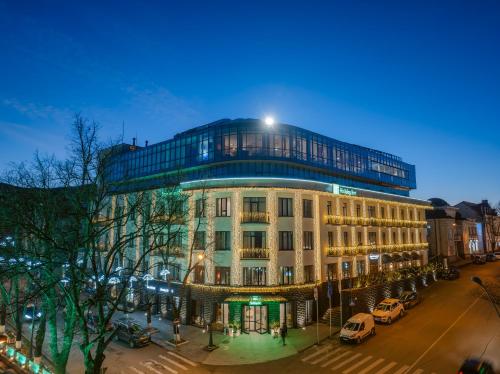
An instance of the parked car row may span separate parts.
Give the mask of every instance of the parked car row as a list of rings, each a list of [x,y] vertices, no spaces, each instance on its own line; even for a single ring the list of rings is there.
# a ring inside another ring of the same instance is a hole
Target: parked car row
[[[404,316],[406,310],[418,305],[421,301],[420,295],[414,291],[405,291],[401,294],[399,299],[393,298],[387,298],[383,300],[376,306],[371,314],[365,313],[359,313],[351,317],[343,326],[340,332],[340,340],[346,342],[353,342],[360,343],[367,337],[375,335],[375,322],[378,322],[390,324],[394,321]]]

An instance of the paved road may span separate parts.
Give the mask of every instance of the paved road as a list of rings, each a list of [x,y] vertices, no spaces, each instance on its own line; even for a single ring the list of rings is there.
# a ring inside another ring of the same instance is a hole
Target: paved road
[[[296,373],[393,374],[414,373],[418,374],[433,373],[440,374],[455,373],[466,356],[482,356],[491,360],[500,370],[500,320],[487,300],[482,297],[476,285],[469,280],[472,275],[478,275],[485,279],[494,279],[500,283],[500,261],[483,265],[468,265],[462,269],[461,279],[454,281],[440,281],[422,292],[424,299],[420,305],[409,311],[405,317],[389,326],[377,325],[377,334],[360,345],[340,345],[336,340],[326,342],[319,347],[314,347],[296,356],[262,364],[235,366],[209,366],[196,364],[188,358],[179,356],[155,345],[137,349],[130,349],[124,344],[113,342],[107,352],[106,365],[110,374],[140,374],[217,373],[228,374],[283,373],[292,374]]]

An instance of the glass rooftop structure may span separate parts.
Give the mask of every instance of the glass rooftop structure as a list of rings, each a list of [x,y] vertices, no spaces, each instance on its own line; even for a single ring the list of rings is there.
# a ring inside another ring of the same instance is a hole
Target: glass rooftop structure
[[[409,196],[409,191],[416,188],[415,166],[404,162],[401,158],[387,153],[344,142],[291,125],[281,124],[267,125],[264,121],[255,119],[223,119],[177,134],[171,139],[144,147],[126,144],[122,144],[113,148],[106,172],[106,178],[122,188],[131,189],[157,188],[171,181],[191,181],[215,178],[277,178],[318,181],[404,196]]]

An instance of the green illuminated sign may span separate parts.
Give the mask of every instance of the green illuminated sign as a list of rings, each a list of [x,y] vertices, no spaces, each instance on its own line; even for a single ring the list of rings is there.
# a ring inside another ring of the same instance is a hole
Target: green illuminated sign
[[[353,189],[348,187],[337,185],[339,184],[333,184],[333,193],[335,194],[339,194],[352,196],[356,196],[357,194],[356,190]]]
[[[262,305],[262,300],[261,296],[250,296],[250,298],[249,305],[258,306]]]
[[[22,365],[25,365],[27,361],[26,355],[25,357],[22,353],[18,352],[17,351],[16,358],[17,362]]]

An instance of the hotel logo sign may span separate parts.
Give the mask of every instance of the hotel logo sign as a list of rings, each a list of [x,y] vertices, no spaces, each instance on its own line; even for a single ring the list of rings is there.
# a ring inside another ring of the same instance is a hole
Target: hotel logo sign
[[[344,195],[355,196],[357,195],[357,191],[351,188],[343,186],[337,184],[333,184],[333,193],[336,194],[340,194]]]

